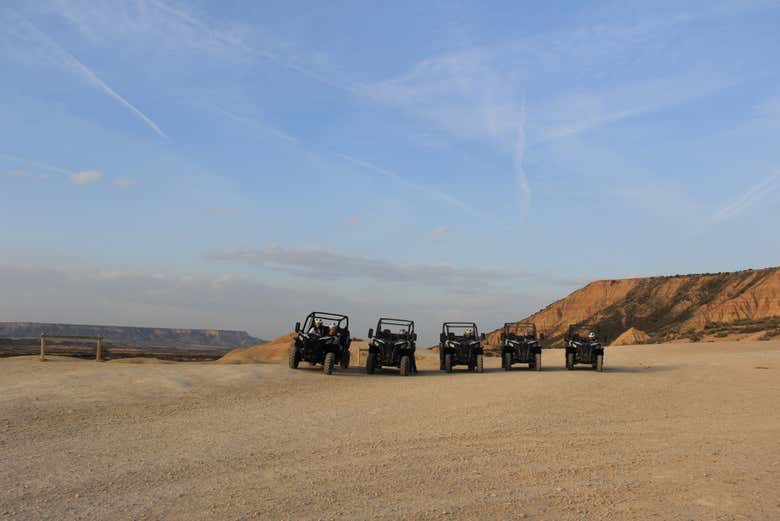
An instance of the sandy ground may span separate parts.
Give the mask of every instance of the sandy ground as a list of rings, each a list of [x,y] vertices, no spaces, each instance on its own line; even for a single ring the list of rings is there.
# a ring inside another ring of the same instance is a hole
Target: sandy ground
[[[0,359],[0,519],[449,519],[780,520],[780,343],[755,342],[607,348],[606,373],[563,370],[563,351],[545,351],[542,372],[498,370],[498,359],[490,359],[487,374],[441,374],[427,361],[421,374],[403,379],[391,371],[367,377],[359,367],[328,377],[314,369],[291,370],[279,364],[224,365],[200,363],[130,364],[57,359],[42,364],[32,359]]]

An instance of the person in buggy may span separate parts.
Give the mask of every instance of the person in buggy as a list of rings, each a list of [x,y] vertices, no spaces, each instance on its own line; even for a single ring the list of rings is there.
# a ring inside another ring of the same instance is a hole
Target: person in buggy
[[[340,343],[340,336],[338,328],[336,324],[330,324],[330,325],[328,329],[328,336],[334,337],[335,338],[337,343]]]
[[[316,318],[313,323],[308,332],[308,334],[318,336],[324,336],[325,331],[323,326],[322,319]]]

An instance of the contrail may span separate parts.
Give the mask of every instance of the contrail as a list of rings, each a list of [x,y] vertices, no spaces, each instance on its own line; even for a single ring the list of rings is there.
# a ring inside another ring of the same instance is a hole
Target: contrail
[[[169,138],[155,122],[115,91],[101,79],[90,69],[73,55],[38,28],[30,21],[17,14],[18,18],[26,23],[30,28],[62,57],[66,65],[77,71],[93,85],[131,111],[159,135],[164,138]]]
[[[240,39],[231,35],[226,35],[212,28],[206,23],[185,12],[170,6],[163,2],[158,0],[148,0],[151,4],[155,5],[158,9],[162,10],[199,29],[223,44],[241,49],[244,52],[251,56],[258,56],[267,60],[279,66],[293,71],[310,78],[324,85],[340,90],[349,91],[349,89],[337,84],[322,76],[306,68],[279,57],[272,52],[265,49],[257,49],[248,45]]]
[[[523,96],[520,111],[520,119],[517,134],[517,139],[514,151],[514,162],[516,174],[516,182],[520,206],[521,218],[526,219],[529,210],[531,198],[531,189],[523,165],[524,156],[526,147],[526,105],[525,96]]]
[[[0,158],[1,158],[13,161],[42,169],[67,176],[69,176],[74,172],[68,170],[36,161],[10,154],[0,153]]]
[[[752,186],[735,200],[721,208],[714,217],[714,222],[721,222],[732,218],[749,208],[761,198],[776,188],[777,182],[780,178],[780,172],[776,172],[758,183]]]

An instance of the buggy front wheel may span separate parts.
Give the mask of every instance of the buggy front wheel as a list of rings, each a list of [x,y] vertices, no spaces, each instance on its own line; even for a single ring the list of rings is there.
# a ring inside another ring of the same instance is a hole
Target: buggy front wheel
[[[445,372],[450,373],[452,373],[453,369],[453,365],[452,354],[446,354],[444,358],[444,368]]]
[[[348,369],[350,364],[350,352],[347,350],[342,353],[342,355],[340,361],[340,365],[342,369]]]
[[[479,373],[483,373],[484,371],[484,354],[480,354],[476,356],[476,372]]]
[[[366,364],[366,370],[367,374],[374,374],[376,367],[376,361],[377,357],[376,353],[369,352],[367,357]]]
[[[291,369],[297,369],[300,361],[300,355],[297,346],[293,345],[289,347],[288,358],[288,364]]]
[[[566,356],[566,369],[571,371],[574,367],[574,362],[575,356],[574,358],[574,353],[567,353]]]
[[[595,365],[594,363],[594,368],[599,372],[603,372],[604,368],[603,367],[603,355],[597,355]]]
[[[534,369],[537,371],[541,371],[541,354],[539,353],[534,355]]]
[[[324,374],[329,375],[333,373],[335,362],[335,353],[329,351],[325,357],[323,367]]]
[[[503,367],[506,371],[510,371],[512,368],[512,357],[511,353],[506,352],[508,353],[504,353],[503,358]]]
[[[399,370],[400,376],[408,376],[410,371],[411,363],[410,357],[407,355],[403,355],[400,360]]]

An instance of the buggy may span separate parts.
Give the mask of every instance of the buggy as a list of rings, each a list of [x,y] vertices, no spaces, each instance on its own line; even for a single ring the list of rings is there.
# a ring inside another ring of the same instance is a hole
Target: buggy
[[[517,323],[505,323],[503,331],[501,335],[502,349],[502,367],[508,371],[512,369],[512,364],[517,363],[527,363],[530,369],[541,371],[541,356],[542,350],[540,342],[544,335],[537,335],[536,324],[528,322],[521,322]]]
[[[484,354],[481,341],[485,340],[484,332],[480,337],[476,324],[472,322],[445,322],[442,326],[439,348],[440,362],[440,370],[451,373],[455,365],[466,365],[470,371],[483,372],[483,364]]]
[[[330,375],[333,371],[334,365],[338,363],[342,369],[348,369],[350,361],[350,347],[351,341],[349,329],[349,318],[345,315],[320,312],[312,312],[306,317],[302,328],[300,322],[295,324],[296,337],[294,343],[289,350],[289,368],[298,369],[299,361],[308,361],[311,365],[322,364],[324,373]],[[329,326],[335,326],[337,331],[335,335],[329,334]],[[317,328],[318,321],[322,327]]]
[[[380,318],[375,329],[369,329],[368,338],[371,339],[366,364],[366,370],[368,374],[373,374],[377,368],[385,366],[398,367],[400,376],[406,376],[413,372],[417,372],[415,357],[417,335],[415,331],[415,325],[413,321],[388,318]]]
[[[587,364],[597,371],[603,371],[604,353],[604,348],[601,341],[599,329],[597,325],[589,324],[571,324],[564,338],[566,351],[566,368],[571,371],[576,364]]]

